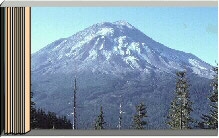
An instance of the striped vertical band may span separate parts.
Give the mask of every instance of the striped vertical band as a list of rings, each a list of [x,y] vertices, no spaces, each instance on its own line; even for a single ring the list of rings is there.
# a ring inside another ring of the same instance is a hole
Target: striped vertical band
[[[5,49],[5,77],[6,81],[5,86],[6,87],[5,92],[5,134],[23,134],[30,131],[30,53],[31,55],[30,48],[30,29],[31,31],[30,24],[30,7],[6,7],[5,10],[5,19],[6,29],[5,34],[6,38]]]

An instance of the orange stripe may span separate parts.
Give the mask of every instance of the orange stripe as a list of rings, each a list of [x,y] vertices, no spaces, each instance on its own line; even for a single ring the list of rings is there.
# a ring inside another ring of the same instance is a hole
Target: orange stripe
[[[31,131],[30,130],[30,63],[31,65],[30,60],[30,53],[31,55],[30,46],[31,46],[30,41],[31,38],[30,37],[31,33],[30,35],[31,28],[30,24],[31,18],[30,19],[31,13],[31,8],[29,7],[25,7],[25,132]]]

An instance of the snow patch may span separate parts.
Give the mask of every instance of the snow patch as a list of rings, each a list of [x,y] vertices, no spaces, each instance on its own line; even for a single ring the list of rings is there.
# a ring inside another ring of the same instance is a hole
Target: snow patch
[[[195,67],[191,67],[194,73],[197,74],[201,75],[201,71],[197,68]]]
[[[89,57],[91,57],[91,59],[95,59],[98,55],[96,51],[97,50],[93,50],[89,52]]]
[[[109,60],[112,54],[109,52],[105,50],[103,50],[102,53],[106,58],[107,62]]]
[[[87,36],[84,38],[84,41],[81,41],[81,43],[90,41],[90,40],[94,38],[96,36],[93,34],[91,34]]]
[[[138,42],[132,42],[129,48],[134,51],[135,51],[140,54],[140,43]]]
[[[52,51],[55,51],[59,49],[63,44],[67,42],[67,40],[62,41],[59,45],[57,45],[54,49],[53,47]]]
[[[71,53],[66,53],[65,55],[68,57],[72,56],[71,55]]]
[[[121,21],[123,20],[114,22],[114,24],[128,27],[128,28],[133,29],[134,27],[126,21]]]
[[[200,69],[207,70],[206,68],[200,65],[199,61],[198,61],[194,59],[189,59],[189,63],[195,67]]]
[[[100,30],[95,34],[100,35],[107,35],[115,33],[114,32],[113,28],[101,28],[101,30]]]
[[[124,36],[120,36],[119,38],[118,36],[118,41],[120,45],[124,44],[124,40],[128,37]]]
[[[99,49],[100,50],[102,50],[104,46],[103,44],[102,44]]]
[[[137,62],[138,60],[136,57],[132,56],[127,56],[129,57],[125,57],[124,59],[127,64],[133,69],[136,68],[140,68],[140,67]]]
[[[113,50],[117,52],[118,50],[118,48],[117,47],[113,47]]]
[[[127,48],[125,48],[129,45],[127,44],[129,43],[125,42],[126,38],[126,36],[121,36],[119,37],[118,38],[118,49],[117,49],[120,55],[125,55],[126,53]]]
[[[95,43],[95,45],[97,45],[99,41],[99,38],[98,38]]]

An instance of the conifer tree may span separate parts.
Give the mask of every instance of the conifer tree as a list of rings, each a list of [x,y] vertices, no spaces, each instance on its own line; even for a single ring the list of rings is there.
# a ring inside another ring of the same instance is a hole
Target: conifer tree
[[[36,113],[35,102],[33,102],[33,92],[30,92],[31,102],[31,128],[36,128],[37,126],[37,122]]]
[[[134,115],[133,122],[133,128],[136,129],[144,129],[144,126],[148,124],[147,123],[144,119],[146,117],[147,117],[146,105],[145,107],[144,103],[142,103],[137,106],[136,107],[136,112],[138,112]]]
[[[55,113],[53,112],[48,111],[47,115],[43,109],[38,109],[38,111],[35,107],[35,103],[31,100],[31,129],[62,129],[72,129],[72,125],[70,121],[71,120],[67,120],[66,116],[65,116],[61,118],[57,118]],[[31,99],[33,98],[33,94],[31,91]]]
[[[192,111],[192,102],[190,101],[189,92],[189,86],[188,81],[186,78],[186,72],[184,71],[180,72],[177,72],[176,74],[178,78],[177,79],[175,94],[176,94],[174,99],[171,103],[171,106],[169,111],[168,120],[169,118],[168,125],[169,125],[171,129],[191,129],[191,124],[193,121],[190,115],[190,114]]]
[[[213,88],[212,91],[210,98],[209,96],[210,103],[211,101],[210,105],[211,109],[209,115],[202,115],[202,118],[203,122],[199,123],[199,127],[201,128],[212,129],[217,129],[218,127],[218,67],[214,67],[213,70],[215,73],[213,80],[211,84],[212,88]]]
[[[100,110],[100,114],[97,118],[97,119],[95,123],[95,130],[100,130],[104,129],[104,125],[106,122],[105,123],[104,118],[102,106],[101,106]]]

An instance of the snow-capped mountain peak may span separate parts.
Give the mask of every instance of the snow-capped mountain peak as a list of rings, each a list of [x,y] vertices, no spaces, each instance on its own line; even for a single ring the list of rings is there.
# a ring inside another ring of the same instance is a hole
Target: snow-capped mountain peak
[[[62,39],[55,41],[33,55],[33,65],[31,69],[40,71],[43,73],[68,72],[71,72],[73,67],[75,63],[81,63],[77,65],[80,70],[87,70],[88,68],[94,72],[97,71],[103,72],[107,74],[111,73],[117,75],[122,72],[137,71],[146,72],[155,71],[173,73],[177,70],[184,70],[185,68],[190,71],[203,77],[210,78],[212,73],[210,65],[201,60],[197,57],[191,54],[186,53],[169,48],[155,41],[127,22],[125,21],[117,21],[112,23],[108,22],[99,23],[85,29],[67,38]],[[41,60],[44,56],[45,57],[50,60]],[[42,69],[42,66],[46,68],[47,69]],[[42,72],[43,70],[47,70],[46,72]]]
[[[118,20],[120,21],[113,22],[113,24],[123,26],[125,26],[131,29],[135,28],[131,25],[131,24],[124,20]]]
[[[31,60],[31,79],[32,87],[37,104],[47,109],[52,110],[59,114],[68,114],[72,111],[72,107],[65,101],[72,101],[72,92],[74,84],[74,78],[76,75],[77,83],[78,105],[83,105],[83,110],[80,111],[80,124],[87,124],[88,120],[92,122],[97,110],[97,105],[102,105],[106,108],[107,114],[108,120],[113,120],[112,117],[115,117],[113,125],[117,120],[115,115],[118,111],[116,107],[121,103],[121,98],[124,105],[124,110],[134,109],[137,102],[142,101],[146,101],[149,108],[148,113],[152,115],[149,122],[155,123],[152,125],[157,129],[157,122],[165,122],[165,116],[175,89],[177,71],[187,70],[187,76],[191,84],[190,93],[196,104],[196,111],[201,111],[206,103],[208,92],[208,87],[213,74],[211,66],[192,54],[187,53],[169,48],[155,41],[130,24],[124,21],[111,22],[106,22],[95,24],[69,37],[56,40],[39,51],[33,54]],[[124,124],[131,123],[128,117]],[[130,119],[134,112],[129,112]]]

